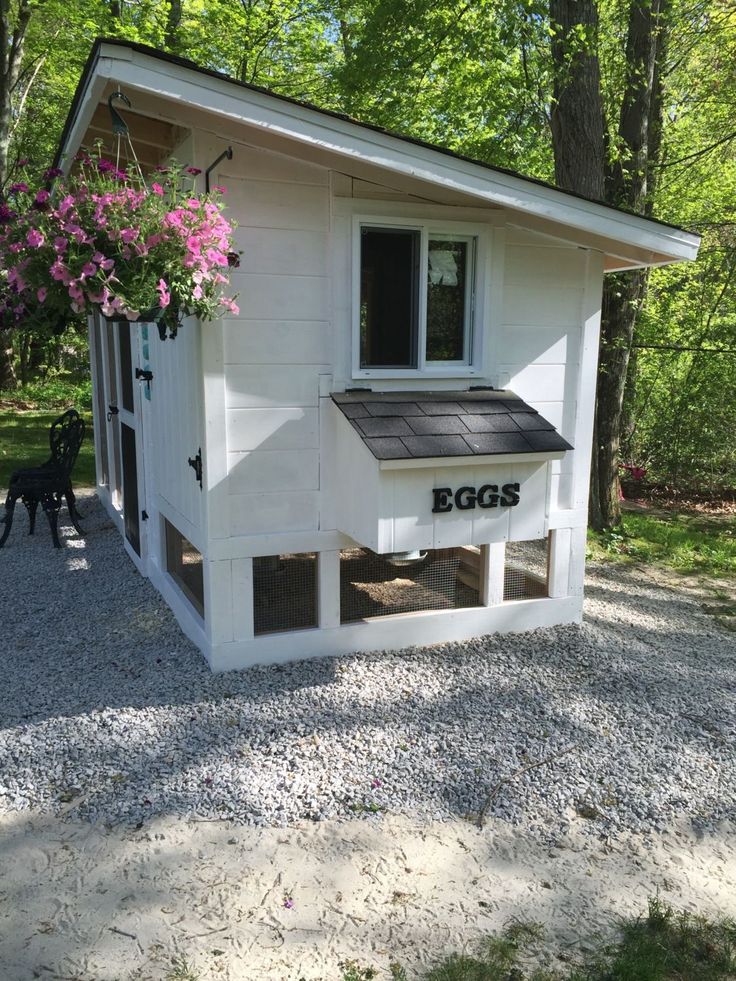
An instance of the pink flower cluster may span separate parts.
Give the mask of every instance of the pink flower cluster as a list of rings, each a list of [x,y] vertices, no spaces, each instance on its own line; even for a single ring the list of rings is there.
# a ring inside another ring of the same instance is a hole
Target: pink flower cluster
[[[170,166],[149,185],[102,158],[83,155],[77,172],[70,178],[58,181],[59,171],[47,170],[47,178],[57,180],[53,196],[46,188],[33,193],[25,181],[11,185],[12,205],[0,204],[0,268],[6,271],[0,281],[0,326],[17,326],[28,320],[85,314],[96,307],[107,317],[162,319],[175,331],[180,316],[187,313],[208,321],[225,313],[238,314],[236,299],[221,294],[229,282],[228,270],[233,252],[233,226],[223,215],[217,192],[211,196],[195,197],[191,189],[195,169]]]

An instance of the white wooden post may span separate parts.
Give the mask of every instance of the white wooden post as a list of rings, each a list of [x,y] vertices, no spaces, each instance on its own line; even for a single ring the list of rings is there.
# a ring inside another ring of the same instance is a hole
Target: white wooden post
[[[497,606],[503,602],[504,590],[505,556],[505,541],[492,543],[485,546],[486,558],[486,572],[484,584],[484,593],[482,601],[484,606]]]

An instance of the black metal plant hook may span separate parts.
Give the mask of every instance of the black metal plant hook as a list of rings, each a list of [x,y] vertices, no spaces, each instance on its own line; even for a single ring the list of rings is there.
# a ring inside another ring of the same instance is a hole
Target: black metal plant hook
[[[131,109],[131,102],[123,92],[118,90],[110,95],[108,99],[108,106],[111,118],[112,127],[112,131],[114,135],[129,137],[129,130],[127,124],[123,118],[113,106],[112,103],[114,99],[119,99],[124,102],[127,107]]]
[[[205,185],[206,193],[210,193],[210,172],[225,158],[232,161],[233,155],[233,151],[231,146],[228,146],[205,171]]]

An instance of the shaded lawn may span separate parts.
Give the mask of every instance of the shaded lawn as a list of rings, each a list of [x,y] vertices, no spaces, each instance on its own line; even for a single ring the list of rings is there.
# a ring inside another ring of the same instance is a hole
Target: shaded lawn
[[[682,573],[711,575],[736,578],[736,514],[712,515],[696,512],[672,512],[668,514],[656,513],[624,512],[622,527],[609,530],[600,534],[589,532],[589,550],[593,558],[613,558],[665,565]]]
[[[61,414],[61,410],[38,411],[0,410],[0,506],[8,486],[10,474],[17,469],[41,464],[49,458],[49,446],[48,435],[51,424]],[[90,413],[82,413],[88,428],[72,476],[73,486],[94,486],[96,481],[95,474],[94,443]]]

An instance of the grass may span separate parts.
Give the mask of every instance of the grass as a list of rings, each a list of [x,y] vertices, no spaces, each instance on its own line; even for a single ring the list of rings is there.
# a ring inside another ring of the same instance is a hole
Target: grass
[[[666,516],[629,512],[625,513],[622,526],[603,533],[589,533],[589,555],[594,558],[610,558],[664,565],[683,573],[736,578],[736,514],[726,516],[674,511]]]
[[[37,465],[49,458],[48,434],[50,426],[60,413],[60,408],[53,411],[23,411],[2,409],[0,413],[0,498],[7,487],[11,472],[20,468]],[[95,486],[94,444],[89,413],[84,414],[88,427],[72,477],[74,486]]]
[[[712,921],[686,912],[680,912],[656,898],[650,900],[646,915],[626,920],[622,925],[618,941],[587,957],[579,966],[554,970],[526,967],[530,948],[539,948],[543,929],[537,924],[515,923],[497,937],[488,938],[476,955],[453,954],[422,975],[422,981],[736,981],[736,923],[729,920]],[[367,981],[380,975],[374,968],[361,968],[356,962],[341,963],[342,981]],[[406,974],[397,963],[390,966],[390,977],[396,981],[404,981]]]

